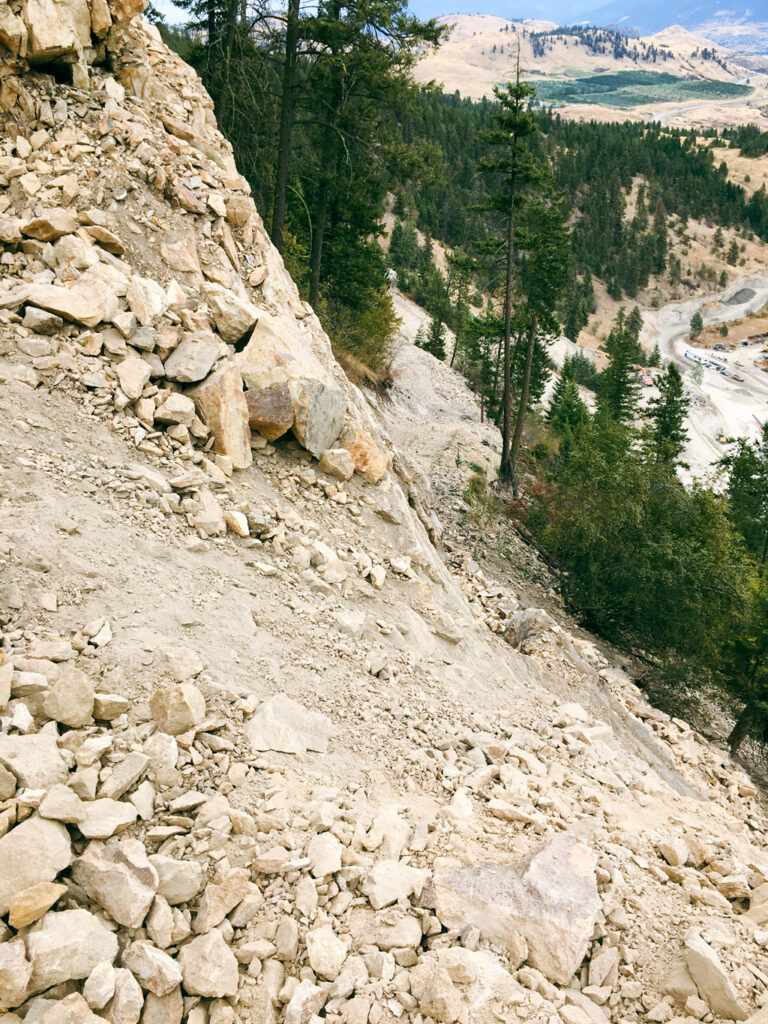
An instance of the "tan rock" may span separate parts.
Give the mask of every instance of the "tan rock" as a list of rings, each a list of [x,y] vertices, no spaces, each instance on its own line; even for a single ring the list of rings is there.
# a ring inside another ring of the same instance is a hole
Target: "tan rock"
[[[64,884],[49,882],[41,882],[24,890],[13,897],[10,902],[9,924],[16,930],[23,928],[42,917],[68,890]]]
[[[54,208],[43,211],[39,216],[21,224],[21,234],[46,242],[54,241],[64,235],[71,234],[78,230],[79,224],[76,216],[72,211],[62,208]]]
[[[160,998],[150,991],[146,996],[141,1018],[141,1024],[181,1024],[184,1008],[180,986]]]
[[[294,417],[293,403],[289,386],[285,382],[262,388],[245,391],[250,427],[257,431],[269,440],[273,441],[284,435],[293,425]]]
[[[345,480],[350,480],[355,471],[355,465],[352,457],[349,451],[344,448],[337,448],[335,449],[329,449],[324,452],[318,464],[318,469],[338,479]]]
[[[33,815],[6,833],[0,840],[0,916],[8,913],[12,900],[24,891],[41,882],[50,882],[70,864],[72,855],[69,834],[63,825]]]
[[[31,62],[36,63],[64,56],[78,57],[86,46],[90,46],[90,12],[86,0],[68,0],[58,3],[53,0],[27,0],[23,15],[28,34],[27,57]]]
[[[212,368],[220,353],[220,343],[212,332],[203,330],[186,336],[166,359],[164,366],[165,374],[169,379],[183,383],[195,383],[204,379]]]
[[[148,860],[143,844],[139,840],[127,839],[112,845],[105,846],[102,842],[91,842],[82,856],[76,859],[72,866],[72,878],[89,896],[103,907],[118,923],[130,928],[136,928],[141,925],[153,901],[158,885],[158,874]]]
[[[250,446],[249,411],[239,370],[233,363],[226,363],[201,384],[194,388],[190,394],[200,415],[213,435],[215,452],[231,457],[233,468],[240,470],[247,468],[252,463],[252,454]]]
[[[113,997],[116,984],[116,971],[111,961],[101,961],[90,973],[83,987],[83,995],[91,1008],[95,1010],[102,1010]]]
[[[160,997],[167,995],[179,986],[183,977],[179,964],[165,952],[147,941],[139,941],[131,944],[122,956],[123,965],[134,975],[144,989]]]
[[[374,909],[379,910],[400,900],[419,895],[430,872],[412,867],[402,862],[390,859],[384,859],[375,864],[363,882],[362,889]]]
[[[381,479],[386,472],[389,464],[389,460],[387,454],[377,446],[370,433],[362,429],[352,432],[348,432],[342,439],[343,447],[348,451],[352,458],[356,472],[364,478],[367,482],[375,484]]]
[[[254,326],[260,315],[260,310],[247,300],[239,296],[232,291],[218,284],[209,283],[202,286],[202,290],[211,311],[211,315],[219,334],[226,343],[237,344]]]
[[[45,712],[51,719],[73,728],[81,728],[91,723],[94,699],[94,686],[82,671],[72,666],[67,666],[50,687],[44,701]]]
[[[232,195],[226,200],[226,216],[229,223],[236,227],[243,227],[248,221],[254,209],[253,200],[246,196]]]
[[[104,1011],[103,1016],[112,1024],[138,1024],[144,1002],[143,994],[140,985],[129,970],[121,967],[116,969],[115,976],[115,992],[112,999]]]
[[[109,0],[112,17],[116,22],[122,22],[127,21],[137,15],[142,13],[147,6],[147,0]]]
[[[150,700],[150,707],[154,718],[160,730],[170,735],[178,735],[201,723],[205,717],[205,700],[199,689],[193,683],[185,683],[167,687],[156,692]]]
[[[196,861],[184,861],[163,855],[154,855],[149,858],[151,864],[155,867],[159,877],[158,891],[172,906],[190,902],[202,888],[203,882],[202,866]]]
[[[334,932],[332,927],[327,925],[309,931],[306,937],[307,951],[310,964],[315,974],[324,979],[333,981],[338,977],[347,956],[347,946]]]
[[[26,959],[24,942],[20,937],[10,941],[0,943],[0,1012],[18,1006],[24,1002],[28,984],[31,976],[32,966]]]
[[[90,237],[94,239],[102,248],[116,256],[122,256],[125,252],[125,248],[119,237],[111,231],[103,226],[94,224],[86,227],[85,230]],[[103,0],[100,1],[106,9],[106,5]],[[106,10],[106,11],[108,17],[108,10]]]
[[[23,21],[12,12],[9,6],[5,5],[0,8],[0,42],[9,49],[12,55],[24,57],[27,49],[27,29]],[[8,242],[12,240],[3,237],[1,224],[0,226],[0,240]]]
[[[88,327],[94,327],[103,320],[105,311],[102,304],[78,290],[51,285],[36,284],[29,287],[28,300],[32,305],[56,314],[66,320]]]
[[[208,536],[223,536],[226,532],[226,521],[221,507],[218,501],[207,487],[201,487],[197,493],[196,499],[200,508],[194,518],[195,524],[199,531]]]
[[[130,307],[142,326],[152,326],[166,311],[168,304],[167,296],[163,288],[154,280],[134,275],[129,282],[126,293],[126,297]]]
[[[99,39],[103,39],[107,34],[112,24],[112,19],[107,0],[90,0],[91,18],[91,25],[92,33]]]
[[[309,750],[323,752],[327,750],[332,726],[329,719],[321,713],[309,710],[283,694],[277,694],[262,703],[245,730],[254,750],[275,750],[287,753],[302,754]]]
[[[105,798],[84,802],[85,817],[78,827],[83,836],[92,839],[105,839],[121,832],[136,820],[137,814],[136,808],[129,803]]]
[[[284,1024],[310,1024],[325,1004],[329,994],[327,990],[305,979],[296,986],[285,1010]]]
[[[232,870],[224,881],[207,885],[200,902],[193,924],[194,931],[199,934],[204,934],[222,922],[227,915],[242,901],[252,888],[249,872],[241,867]]]
[[[462,928],[469,924],[475,925],[483,937],[503,948],[514,963],[519,964],[526,959],[552,982],[567,984],[586,954],[601,907],[597,889],[594,854],[579,840],[569,833],[562,833],[519,863],[506,865],[485,865],[466,869],[448,868],[437,873],[434,880],[438,918],[445,926]]]
[[[693,932],[686,937],[685,946],[686,964],[699,993],[705,1000],[715,1015],[730,1020],[746,1020],[749,1014],[738,998],[735,990],[715,950],[710,947],[699,934]]]
[[[97,964],[105,960],[113,962],[117,954],[117,938],[93,915],[83,908],[58,912],[50,911],[29,930],[27,937],[27,955],[32,964],[32,975],[30,983],[30,992],[39,992],[62,982],[87,978]]]
[[[67,769],[58,748],[55,731],[45,729],[36,734],[26,735],[0,735],[0,764],[15,775],[21,785],[33,789],[45,789],[57,783],[64,782],[67,778]]]
[[[36,1018],[37,1022],[43,1022],[43,1024],[101,1024],[101,1018],[95,1015],[85,999],[78,992],[74,992],[57,1001],[40,1016]]]
[[[199,936],[181,948],[178,955],[178,962],[183,974],[183,988],[189,995],[199,995],[214,998],[232,997],[237,993],[239,972],[236,958],[219,931],[215,929],[205,934]]]
[[[182,238],[175,242],[162,242],[160,246],[160,255],[164,262],[174,271],[185,273],[194,273],[199,275],[202,273],[198,254],[194,232],[189,230]]]
[[[152,370],[151,364],[139,357],[130,356],[117,365],[116,370],[122,391],[132,401],[140,398],[145,385],[149,382]]]

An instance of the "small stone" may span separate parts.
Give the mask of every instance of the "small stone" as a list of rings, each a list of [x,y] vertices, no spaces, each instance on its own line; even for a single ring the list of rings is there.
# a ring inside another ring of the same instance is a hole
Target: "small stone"
[[[203,887],[203,874],[201,865],[196,861],[184,861],[163,855],[151,855],[149,861],[156,870],[158,875],[158,892],[173,906],[186,903],[192,900]]]
[[[329,832],[315,836],[309,843],[307,853],[311,874],[316,878],[322,878],[335,873],[341,869],[343,847],[339,840]]]
[[[193,930],[201,935],[221,923],[224,919],[242,900],[249,892],[252,885],[249,872],[242,868],[232,870],[225,880],[219,883],[209,883],[206,887],[200,902],[198,911],[193,922]]]
[[[329,449],[324,452],[318,465],[318,469],[338,479],[345,480],[349,480],[353,476],[355,469],[354,461],[350,452],[343,448]]]
[[[383,860],[376,863],[367,876],[361,888],[375,910],[379,910],[401,899],[407,899],[413,895],[418,897],[429,874],[426,870],[414,868],[395,860]]]
[[[151,364],[142,358],[134,356],[130,356],[118,364],[116,370],[121,389],[130,400],[135,400],[140,398],[145,385],[149,382],[152,371]]]
[[[136,928],[141,925],[153,901],[158,885],[158,874],[147,858],[144,846],[139,840],[128,839],[106,846],[98,841],[90,843],[82,856],[75,860],[72,867],[72,879],[93,899],[97,902],[119,923],[130,928]]]
[[[136,808],[127,803],[108,799],[99,799],[84,803],[85,816],[83,821],[78,825],[80,831],[86,838],[95,839],[105,839],[120,832],[136,820],[137,814]]]
[[[116,694],[95,692],[94,696],[93,717],[98,721],[112,721],[129,710],[130,704],[127,699]]]
[[[321,713],[309,710],[283,694],[277,694],[262,703],[246,728],[246,732],[252,747],[257,751],[274,750],[287,753],[302,754],[308,750],[326,752],[332,727],[329,719]]]
[[[24,942],[20,937],[10,941],[0,943],[0,1010],[6,1009],[18,1006],[24,1002],[33,966],[26,959]]]
[[[113,998],[104,1011],[103,1016],[112,1024],[137,1024],[143,1008],[144,1001],[141,987],[127,968],[116,968],[115,993]]]
[[[745,1020],[749,1015],[744,1006],[739,1002],[734,988],[716,952],[694,931],[686,937],[685,945],[687,966],[700,994],[707,1002],[712,1010],[717,1016],[736,1021]]]
[[[40,805],[38,810],[41,817],[77,825],[85,819],[85,811],[82,800],[68,785],[56,784],[49,789]]]
[[[284,1024],[315,1024],[316,1016],[325,1004],[329,994],[326,989],[320,987],[305,979],[297,985],[285,1009]]]

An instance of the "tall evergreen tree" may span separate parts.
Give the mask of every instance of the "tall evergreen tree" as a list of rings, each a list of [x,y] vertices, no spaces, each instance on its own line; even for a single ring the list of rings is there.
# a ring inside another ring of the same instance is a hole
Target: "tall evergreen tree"
[[[621,423],[628,424],[633,420],[639,396],[636,367],[637,351],[637,341],[628,327],[621,310],[605,346],[610,358],[609,366],[601,374],[598,393],[598,410],[600,414]]]
[[[658,383],[659,395],[649,403],[647,441],[650,456],[656,461],[673,469],[677,466],[688,439],[688,435],[685,425],[690,403],[684,393],[683,381],[675,363],[670,363],[666,371]]]
[[[485,136],[494,156],[481,162],[481,169],[491,178],[491,190],[483,206],[497,215],[502,229],[501,237],[496,240],[495,250],[501,254],[504,265],[503,311],[502,399],[501,412],[502,452],[499,473],[500,479],[509,482],[513,479],[514,468],[511,456],[512,440],[512,324],[516,261],[515,238],[519,215],[526,193],[540,180],[541,174],[533,155],[531,143],[538,129],[530,104],[536,90],[522,80],[518,50],[515,81],[503,87],[494,86],[494,93],[499,105],[494,114],[494,126]],[[533,326],[530,348],[534,344],[536,330]]]

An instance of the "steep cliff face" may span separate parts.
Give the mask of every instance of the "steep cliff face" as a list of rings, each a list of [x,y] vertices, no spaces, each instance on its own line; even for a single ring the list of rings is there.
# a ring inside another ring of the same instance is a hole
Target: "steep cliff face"
[[[479,568],[462,529],[461,481],[454,450],[489,451],[461,378],[416,349],[400,353],[394,399],[378,407],[403,449],[397,453],[379,431],[366,399],[343,377],[315,314],[301,300],[268,238],[197,78],[124,3],[26,0],[0,9],[0,341],[0,1009],[4,1024],[277,1024],[414,1024],[532,1020],[550,1024],[743,1019],[767,1001],[768,823],[747,775],[687,726],[654,710],[608,656]],[[429,508],[429,474],[437,474],[455,516],[445,562],[430,540],[440,529]]]

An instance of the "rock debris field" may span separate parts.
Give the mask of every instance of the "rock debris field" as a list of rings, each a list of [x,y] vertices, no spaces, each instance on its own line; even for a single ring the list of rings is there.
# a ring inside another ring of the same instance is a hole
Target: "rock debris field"
[[[167,50],[132,0],[14,0],[0,9],[0,787],[0,1008],[3,1024],[319,1024],[540,1022],[578,1024],[768,1019],[768,821],[749,776],[687,725],[650,707],[621,667],[474,561],[455,526],[445,542],[429,479],[435,432],[420,449],[417,412],[397,431],[388,429],[407,395],[375,409],[343,376],[313,311],[301,300],[268,238],[195,73]],[[469,438],[471,395],[442,367],[440,414],[446,437]],[[419,361],[418,388],[427,388],[429,362]]]

